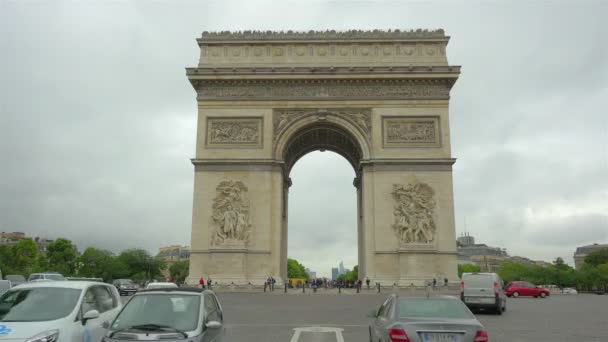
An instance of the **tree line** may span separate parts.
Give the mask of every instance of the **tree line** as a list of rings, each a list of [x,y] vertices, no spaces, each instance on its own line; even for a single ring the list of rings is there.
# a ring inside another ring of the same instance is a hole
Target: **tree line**
[[[558,257],[551,266],[543,266],[532,264],[525,264],[513,262],[503,262],[496,271],[505,282],[518,281],[527,281],[539,285],[556,285],[561,288],[568,287],[573,287],[583,291],[590,291],[601,289],[608,292],[608,248],[593,251],[585,257],[585,262],[579,271],[564,263],[563,259]],[[475,265],[467,265],[458,265],[459,277],[464,272],[480,272],[480,268]]]
[[[146,250],[133,248],[125,250],[118,254],[111,253],[111,251],[89,247],[81,255],[69,239],[60,238],[48,244],[45,252],[40,252],[37,243],[29,237],[12,244],[0,245],[0,269],[3,275],[18,274],[28,277],[31,273],[48,272],[58,272],[65,276],[101,278],[107,282],[117,279],[128,278],[138,282],[163,278],[162,272],[167,266],[163,259],[150,255]],[[182,272],[183,265],[179,264],[175,271]]]

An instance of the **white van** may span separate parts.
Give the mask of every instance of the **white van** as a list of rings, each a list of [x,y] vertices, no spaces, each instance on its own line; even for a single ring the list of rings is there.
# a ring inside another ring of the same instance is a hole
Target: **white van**
[[[471,309],[475,308],[490,309],[501,315],[506,309],[506,304],[507,298],[503,290],[503,282],[499,275],[495,273],[463,273],[461,285],[461,300]]]

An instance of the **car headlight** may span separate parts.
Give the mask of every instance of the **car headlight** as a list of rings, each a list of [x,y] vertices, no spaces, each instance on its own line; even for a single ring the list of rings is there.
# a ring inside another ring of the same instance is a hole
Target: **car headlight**
[[[25,341],[23,342],[53,342],[57,341],[59,334],[59,330],[50,330],[45,332],[44,332],[31,337]]]

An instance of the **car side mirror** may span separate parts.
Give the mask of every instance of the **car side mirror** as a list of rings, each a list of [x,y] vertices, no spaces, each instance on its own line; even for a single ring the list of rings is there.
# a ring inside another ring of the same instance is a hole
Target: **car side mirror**
[[[83,315],[82,320],[82,325],[85,325],[87,321],[91,319],[95,319],[100,317],[100,314],[98,310],[90,310]]]
[[[205,327],[209,329],[218,329],[222,327],[222,323],[217,321],[207,321],[209,322],[205,323]]]
[[[367,315],[368,318],[377,318],[377,312],[376,310],[372,310],[368,312]]]

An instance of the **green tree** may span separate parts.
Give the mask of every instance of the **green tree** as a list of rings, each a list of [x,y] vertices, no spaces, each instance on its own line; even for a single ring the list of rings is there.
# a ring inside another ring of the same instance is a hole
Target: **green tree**
[[[36,243],[30,238],[26,238],[19,241],[14,245],[12,246],[10,255],[12,260],[10,261],[10,265],[18,274],[22,274],[27,277],[31,273],[35,272],[37,268],[37,264],[39,251]]]
[[[608,248],[603,248],[598,250],[597,250],[590,253],[584,258],[585,263],[590,265],[595,266],[608,263]]]
[[[462,273],[467,273],[480,272],[481,270],[482,269],[478,266],[473,264],[459,264],[458,267],[458,276],[459,278],[462,277]]]
[[[115,257],[110,251],[98,249],[89,246],[78,259],[79,268],[78,272],[79,276],[86,277],[92,277],[101,278],[107,281],[113,280],[115,263],[114,261]]]
[[[169,267],[169,272],[170,276],[174,279],[174,281],[180,284],[184,282],[189,273],[189,260],[181,260],[176,262]]]
[[[0,246],[0,269],[4,275],[11,274],[20,273],[15,270],[13,262],[12,247],[11,245],[4,244]]]
[[[358,279],[358,265],[357,265],[355,266],[354,266],[353,270],[339,276],[338,275],[338,280],[340,280],[353,283],[357,281]]]
[[[139,280],[150,280],[155,278],[161,276],[162,270],[166,268],[166,264],[162,258],[153,258],[146,250],[140,249],[129,249],[122,252],[118,257],[118,261],[124,265],[128,271],[129,276],[135,280],[136,277]]]
[[[76,274],[78,252],[70,240],[60,238],[47,245],[47,257],[50,271],[56,271],[66,276],[70,276]]]
[[[604,291],[608,291],[608,263],[604,263],[597,266],[596,268],[598,272],[600,286],[603,287]]]
[[[295,259],[291,259],[289,258],[287,262],[288,272],[288,278],[300,278],[309,279],[309,274],[305,271],[305,267],[296,260]]]

